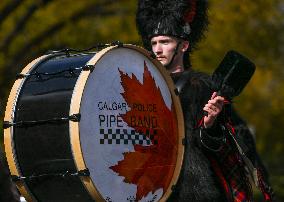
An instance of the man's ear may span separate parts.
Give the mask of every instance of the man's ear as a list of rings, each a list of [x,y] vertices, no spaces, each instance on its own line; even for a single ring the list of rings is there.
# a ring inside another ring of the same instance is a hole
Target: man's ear
[[[189,41],[182,41],[182,48],[181,46],[182,50],[181,48],[182,52],[186,52],[189,48],[190,44],[189,45]]]

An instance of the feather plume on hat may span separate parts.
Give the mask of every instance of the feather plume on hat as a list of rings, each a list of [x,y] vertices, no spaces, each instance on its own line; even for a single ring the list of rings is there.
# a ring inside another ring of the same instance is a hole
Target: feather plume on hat
[[[208,23],[207,13],[208,1],[206,0],[138,0],[138,5],[136,17],[136,23],[138,31],[142,38],[143,43],[146,48],[150,50],[150,41],[152,37],[159,35],[163,35],[172,36],[184,39],[190,42],[191,49],[196,47],[196,44],[200,41],[203,36],[204,31],[207,27]]]

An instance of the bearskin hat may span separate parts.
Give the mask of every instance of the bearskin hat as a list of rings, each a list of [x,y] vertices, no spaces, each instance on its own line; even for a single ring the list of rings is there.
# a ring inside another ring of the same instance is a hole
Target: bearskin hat
[[[142,38],[143,43],[145,47],[150,50],[151,49],[150,42],[151,38],[157,35],[163,35],[172,36],[184,39],[189,41],[191,49],[196,47],[196,44],[200,41],[203,36],[204,31],[207,27],[208,23],[207,11],[208,5],[208,0],[138,0],[138,5],[136,17],[136,23],[138,31]]]

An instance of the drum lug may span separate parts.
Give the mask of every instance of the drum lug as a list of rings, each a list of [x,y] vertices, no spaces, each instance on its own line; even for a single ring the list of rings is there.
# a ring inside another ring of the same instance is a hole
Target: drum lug
[[[27,75],[23,74],[20,73],[16,75],[16,80],[25,78],[26,76]]]
[[[69,115],[69,120],[73,121],[74,122],[79,122],[81,118],[81,114],[77,113],[79,114],[74,114],[70,116]]]
[[[177,96],[179,96],[179,92],[177,88],[175,88],[174,91]]]
[[[123,47],[123,43],[119,41],[115,41],[110,44],[113,46]]]
[[[93,70],[95,66],[93,65],[86,65],[82,67],[82,70],[85,71],[92,71]]]
[[[183,138],[182,141],[182,145],[184,145],[185,147],[186,143],[186,138]]]
[[[15,175],[11,175],[11,178],[13,182],[23,181],[23,180],[27,178]]]
[[[78,172],[78,176],[82,176],[86,177],[90,176],[90,172],[88,168],[86,168],[86,169],[78,171],[77,174]]]
[[[8,121],[3,121],[3,129],[6,129],[14,125],[12,124],[14,123],[12,123]]]
[[[172,185],[171,188],[172,192],[176,192],[177,188],[177,186],[176,185]]]

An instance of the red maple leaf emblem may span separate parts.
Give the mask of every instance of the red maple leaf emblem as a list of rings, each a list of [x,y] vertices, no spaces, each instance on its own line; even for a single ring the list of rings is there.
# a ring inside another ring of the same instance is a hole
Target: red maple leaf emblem
[[[133,152],[124,153],[124,159],[120,161],[115,165],[109,168],[121,176],[125,177],[124,182],[137,185],[136,200],[140,200],[150,192],[154,193],[158,189],[162,188],[165,193],[172,179],[178,155],[178,136],[176,114],[172,103],[171,110],[166,106],[160,90],[151,74],[145,62],[144,63],[143,83],[140,83],[134,74],[132,74],[132,78],[120,71],[121,83],[124,90],[122,95],[131,110],[122,115],[123,120],[136,131],[145,135],[151,139],[151,144],[147,146],[135,144]],[[155,134],[155,138],[150,138],[149,132]]]

